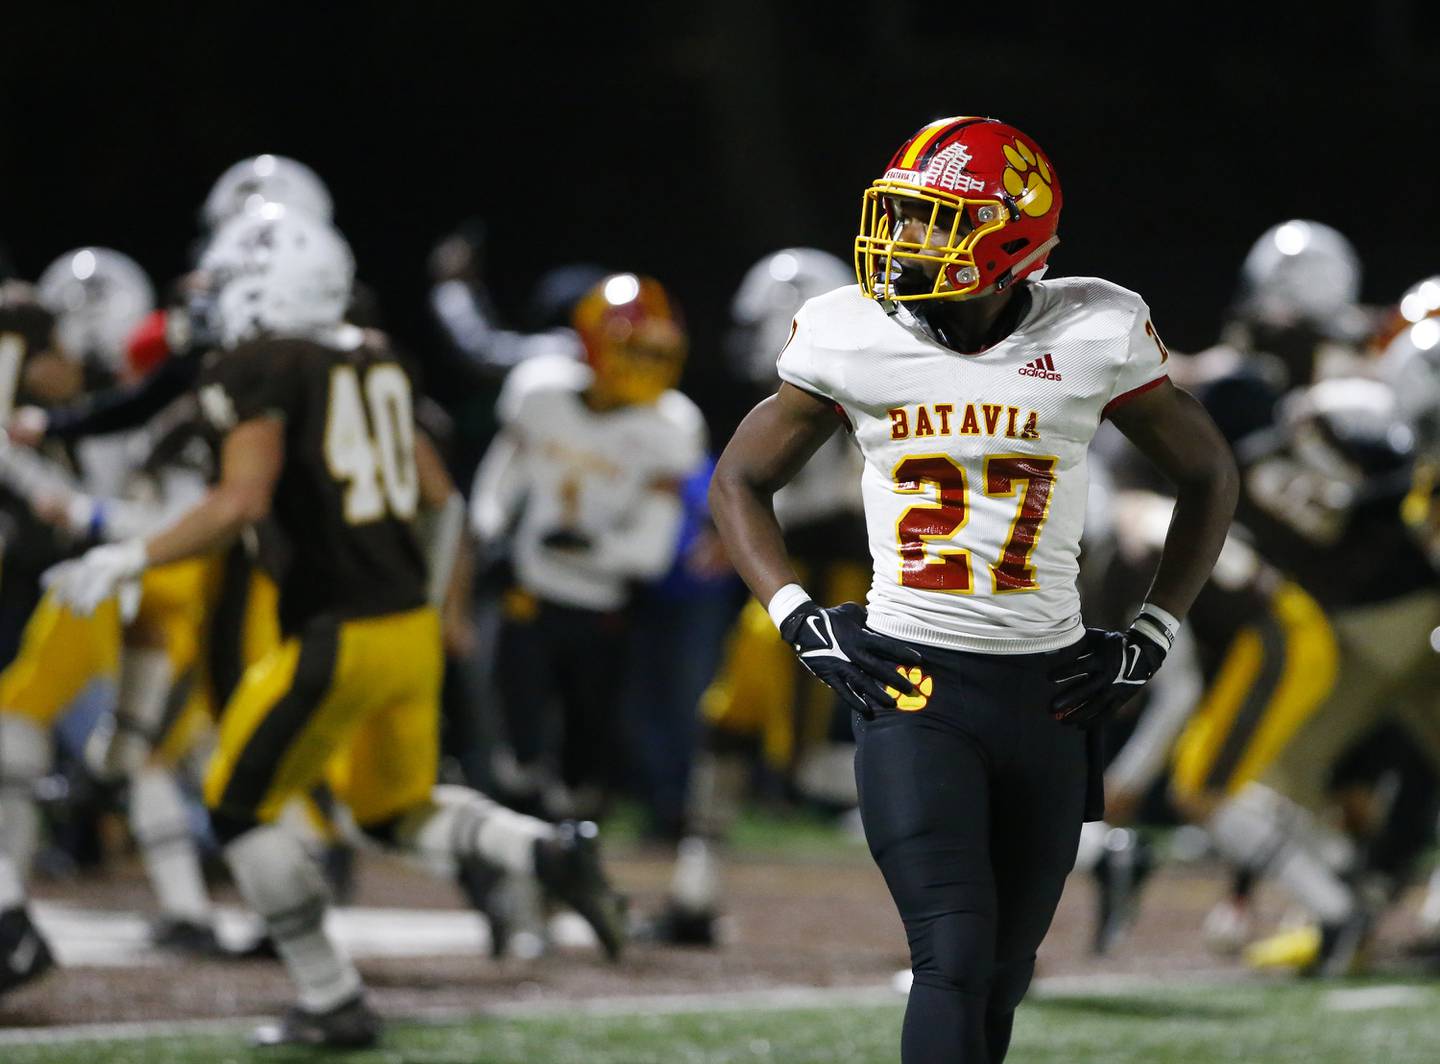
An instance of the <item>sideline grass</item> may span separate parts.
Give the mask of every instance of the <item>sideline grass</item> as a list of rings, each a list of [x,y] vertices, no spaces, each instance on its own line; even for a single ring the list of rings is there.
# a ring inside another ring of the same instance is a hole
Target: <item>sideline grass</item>
[[[843,1064],[892,1064],[897,1058],[901,1005],[849,1006],[844,1007],[737,1011],[645,1016],[581,1015],[478,1020],[446,1025],[396,1024],[388,1030],[385,1049],[339,1057],[299,1051],[252,1053],[241,1048],[235,1032],[117,1042],[2,1047],[5,1064],[284,1064],[342,1059],[353,1064]],[[1010,1060],[1018,1064],[1357,1064],[1433,1064],[1440,1041],[1440,988],[1420,983],[1394,994],[1373,984],[1241,984],[1225,986],[1163,986],[1118,993],[1038,996],[1021,1010]],[[1354,1008],[1336,1010],[1336,992]]]

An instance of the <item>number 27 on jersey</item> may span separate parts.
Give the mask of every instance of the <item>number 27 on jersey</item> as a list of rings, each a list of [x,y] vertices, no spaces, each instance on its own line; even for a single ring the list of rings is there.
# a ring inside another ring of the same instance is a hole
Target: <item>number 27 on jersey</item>
[[[967,594],[975,590],[970,550],[958,548],[940,550],[934,559],[927,556],[926,543],[952,540],[969,521],[969,486],[965,469],[948,455],[937,453],[906,456],[893,470],[894,490],[902,494],[920,494],[933,486],[938,502],[911,505],[896,521],[902,587]],[[985,457],[982,490],[988,497],[1017,498],[1016,512],[999,558],[989,565],[994,593],[1033,591],[1040,586],[1030,559],[1049,511],[1058,459],[1053,456],[998,454]]]

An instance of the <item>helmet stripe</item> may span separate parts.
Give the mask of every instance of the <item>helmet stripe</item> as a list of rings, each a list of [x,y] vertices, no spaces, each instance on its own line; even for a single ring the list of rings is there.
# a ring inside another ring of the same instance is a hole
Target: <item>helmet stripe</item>
[[[899,165],[902,169],[914,169],[918,160],[928,147],[937,142],[939,138],[957,124],[970,122],[976,120],[970,116],[951,116],[933,122],[922,128],[911,141]]]

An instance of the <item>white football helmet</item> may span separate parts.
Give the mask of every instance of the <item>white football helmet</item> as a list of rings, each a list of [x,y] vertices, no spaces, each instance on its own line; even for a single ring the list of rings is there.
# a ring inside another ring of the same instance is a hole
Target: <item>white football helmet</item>
[[[1436,275],[1424,279],[1412,285],[1403,293],[1398,305],[1399,312],[1405,321],[1414,324],[1428,317],[1440,315],[1440,275]]]
[[[842,286],[855,283],[854,267],[835,256],[814,248],[797,247],[784,249],[765,256],[747,271],[732,301],[731,313],[736,330],[731,339],[731,352],[736,371],[744,378],[759,383],[774,381],[776,359],[787,340],[794,316],[804,302]]]
[[[1415,429],[1421,450],[1435,457],[1440,457],[1440,315],[1422,316],[1391,340],[1380,357],[1379,368],[1381,377],[1390,385],[1395,394],[1399,412]]]
[[[1238,311],[1246,319],[1273,326],[1309,324],[1325,332],[1351,315],[1360,294],[1361,264],[1352,243],[1337,230],[1322,223],[1298,219],[1284,222],[1269,228],[1251,248],[1242,265]]]
[[[202,221],[206,229],[212,230],[246,210],[265,202],[280,203],[290,208],[306,212],[324,222],[330,222],[333,215],[333,204],[329,191],[316,173],[306,165],[286,156],[262,154],[239,161],[230,167],[217,179],[202,207]]]
[[[56,335],[63,352],[74,359],[92,359],[115,373],[124,368],[128,339],[141,322],[154,308],[154,290],[145,272],[132,258],[110,248],[84,247],[65,252],[45,269],[35,286],[38,302],[56,316]]]
[[[301,210],[293,210],[276,203],[265,203],[229,220],[216,232],[202,255],[200,269],[207,274],[213,294],[213,327],[227,347],[262,334],[289,335],[312,335],[341,324],[350,301],[355,264],[348,244],[334,228]]]

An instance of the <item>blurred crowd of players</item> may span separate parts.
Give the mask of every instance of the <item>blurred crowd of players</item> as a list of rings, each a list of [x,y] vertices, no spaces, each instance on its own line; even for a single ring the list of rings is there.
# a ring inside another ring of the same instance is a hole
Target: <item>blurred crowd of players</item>
[[[1235,450],[1245,482],[1236,528],[1163,671],[1111,731],[1108,822],[1086,825],[1076,871],[1095,878],[1097,952],[1118,948],[1158,854],[1138,825],[1191,823],[1232,871],[1232,886],[1198,930],[1215,949],[1304,973],[1347,973],[1360,964],[1377,915],[1402,892],[1435,842],[1440,759],[1440,276],[1420,281],[1383,307],[1360,303],[1361,263],[1344,235],[1316,221],[1290,220],[1265,231],[1245,258],[1217,345],[1196,354],[1172,353],[1172,379],[1201,398]],[[501,320],[486,289],[483,233],[471,225],[440,242],[430,257],[432,337],[411,359],[425,398],[417,415],[469,497],[463,592],[446,601],[445,772],[532,816],[605,820],[620,799],[642,810],[648,833],[677,853],[667,902],[633,917],[636,935],[705,947],[723,941],[726,844],[742,806],[758,794],[849,823],[855,802],[849,717],[802,669],[730,569],[706,512],[706,488],[719,443],[706,433],[707,396],[684,394],[686,320],[663,281],[584,262],[558,265],[536,285],[524,332]],[[199,417],[198,367],[210,349],[204,276],[186,275],[158,294],[141,266],[117,250],[89,246],[64,252],[31,284],[12,277],[0,289],[0,412],[9,430],[0,458],[0,841],[23,875],[102,867],[117,848],[134,845],[154,885],[156,944],[207,956],[235,952],[218,940],[204,869],[210,841],[196,793],[217,711],[274,626],[274,585],[252,544],[222,558],[164,567],[144,576],[136,602],[75,617],[44,594],[40,574],[93,543],[142,535],[201,496],[216,460]],[[1143,598],[1171,515],[1164,485],[1116,432],[1103,427],[1092,457],[1091,510],[1081,571],[1088,624],[1117,626]],[[871,577],[859,494],[860,452],[839,431],[775,501],[805,585],[830,604],[863,599]],[[775,361],[802,302],[855,280],[851,265],[825,250],[786,247],[763,257],[737,282],[724,348],[731,377],[753,402],[776,389]],[[259,199],[335,222],[322,179],[294,159],[258,155],[221,175],[201,211],[209,228]],[[463,890],[490,917],[496,952],[531,957],[547,948],[541,896],[525,876],[466,868]],[[320,787],[286,815],[344,900],[360,843],[335,788]],[[1299,916],[1280,928],[1255,927],[1250,896],[1267,877],[1292,896]],[[1415,928],[1417,950],[1440,944],[1440,883]],[[350,322],[374,327],[374,297],[358,285]],[[9,912],[0,916],[0,953],[18,932]]]

